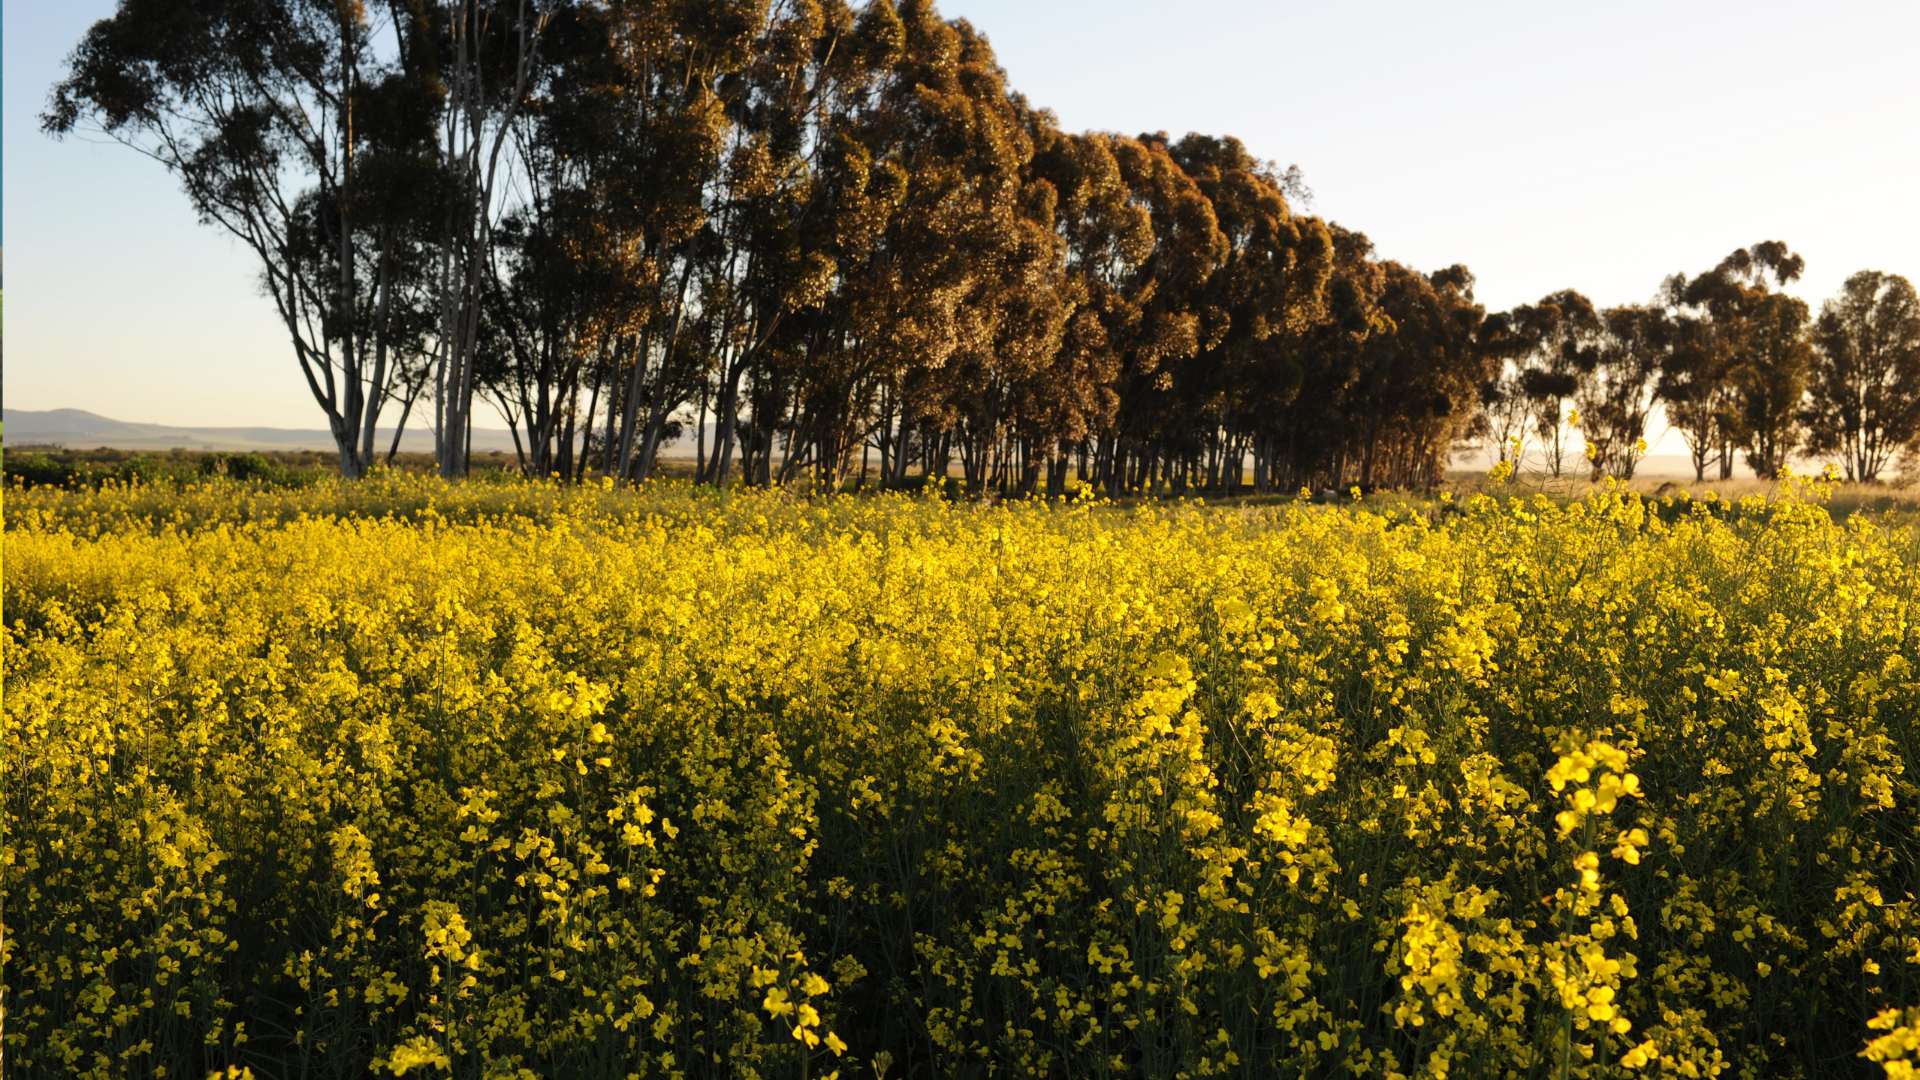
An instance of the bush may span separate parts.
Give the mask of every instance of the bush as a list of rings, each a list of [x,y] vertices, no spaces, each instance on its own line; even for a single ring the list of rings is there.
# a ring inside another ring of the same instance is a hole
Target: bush
[[[71,482],[74,472],[71,462],[60,460],[45,452],[26,450],[15,450],[4,453],[4,473],[8,482],[22,486],[61,486]]]

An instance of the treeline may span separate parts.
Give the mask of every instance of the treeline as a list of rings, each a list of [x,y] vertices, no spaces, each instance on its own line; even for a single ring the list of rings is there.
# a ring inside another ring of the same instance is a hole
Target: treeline
[[[1536,441],[1545,470],[1558,477],[1568,469],[1569,428],[1580,429],[1592,476],[1631,477],[1646,448],[1648,420],[1657,403],[1688,446],[1696,480],[1730,477],[1740,457],[1761,479],[1774,479],[1796,454],[1836,462],[1850,481],[1874,482],[1915,447],[1920,431],[1920,298],[1906,278],[1873,271],[1855,273],[1814,319],[1806,303],[1779,290],[1799,277],[1805,262],[1784,244],[1773,240],[1735,251],[1706,273],[1667,278],[1652,303],[1599,310],[1577,291],[1561,291],[1486,320],[1481,339],[1502,366],[1484,396],[1486,428],[1502,462],[1518,461]]]
[[[1837,452],[1866,479],[1913,436],[1913,408],[1920,328],[1885,336],[1887,320],[1914,322],[1911,287],[1898,279],[1857,279],[1816,334],[1771,285],[1791,280],[1799,261],[1778,244],[1757,246],[1696,279],[1675,278],[1658,304],[1600,312],[1573,292],[1489,317],[1462,265],[1426,274],[1375,256],[1365,235],[1303,213],[1300,176],[1258,159],[1232,137],[1070,133],[1008,86],[984,36],[921,0],[738,0],[692,3],[482,0],[124,0],[80,44],[44,118],[55,134],[95,125],[167,164],[201,214],[251,249],[350,476],[377,462],[376,423],[430,414],[442,473],[464,475],[475,402],[498,409],[534,475],[647,477],[669,441],[691,440],[704,482],[892,484],[958,470],[972,490],[1061,491],[1072,477],[1115,491],[1432,484],[1461,441],[1491,435],[1509,453],[1538,438],[1558,473],[1575,408],[1599,470],[1630,474],[1653,402],[1664,398],[1702,463],[1742,451],[1771,469],[1797,448]]]

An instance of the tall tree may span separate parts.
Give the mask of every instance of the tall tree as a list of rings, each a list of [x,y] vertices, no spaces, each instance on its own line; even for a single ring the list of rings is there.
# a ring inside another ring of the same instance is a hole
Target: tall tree
[[[1359,483],[1366,487],[1389,485],[1430,487],[1439,481],[1449,453],[1476,421],[1479,389],[1492,373],[1492,358],[1481,344],[1485,310],[1474,301],[1474,277],[1464,266],[1456,265],[1424,275],[1395,263],[1387,263],[1381,306],[1394,328],[1391,334],[1371,334],[1361,350],[1363,372],[1359,385],[1368,391],[1355,411],[1369,418],[1354,434],[1359,438]]]
[[[1095,436],[1091,450],[1091,475],[1096,483],[1117,493],[1142,472],[1140,465],[1158,430],[1159,411],[1174,385],[1174,369],[1217,340],[1207,338],[1226,329],[1221,318],[1203,322],[1203,291],[1227,258],[1229,247],[1211,201],[1172,156],[1165,138],[1151,136],[1138,139],[1114,139],[1111,145],[1132,204],[1145,209],[1153,236],[1152,251],[1126,274],[1117,296],[1119,319],[1107,329],[1121,361],[1114,392],[1116,406],[1111,422]]]
[[[1660,306],[1629,305],[1606,309],[1599,316],[1600,331],[1592,348],[1581,354],[1579,384],[1573,399],[1581,417],[1581,431],[1589,447],[1593,479],[1607,474],[1619,479],[1631,479],[1644,452],[1647,423],[1655,401],[1659,377],[1672,344],[1673,326]]]
[[[157,161],[177,177],[200,218],[237,238],[258,260],[262,287],[275,305],[309,389],[326,417],[343,475],[359,476],[373,463],[376,424],[387,404],[420,383],[409,376],[424,342],[420,314],[433,225],[445,206],[445,188],[430,149],[440,101],[422,54],[427,50],[411,5],[395,3],[385,13],[392,41],[378,41],[367,5],[326,0],[121,0],[113,15],[94,24],[75,51],[41,121],[56,136],[93,126]]]
[[[1042,138],[1035,160],[1035,172],[1057,192],[1054,226],[1062,237],[1066,284],[1076,307],[1029,407],[1046,440],[1048,493],[1064,493],[1071,449],[1112,426],[1118,411],[1117,383],[1142,316],[1142,303],[1152,282],[1142,270],[1155,248],[1154,218],[1148,205],[1137,199],[1121,164],[1121,155],[1139,153],[1135,145],[1116,152],[1128,139],[1099,133],[1067,134],[1055,131]]]
[[[1670,426],[1679,431],[1687,447],[1697,483],[1705,480],[1707,468],[1719,456],[1730,473],[1730,461],[1721,453],[1727,442],[1722,433],[1733,429],[1732,407],[1731,354],[1719,346],[1708,315],[1688,307],[1685,298],[1688,282],[1684,274],[1674,274],[1663,283],[1659,302],[1669,320],[1671,340],[1655,390]]]
[[[1482,426],[1494,449],[1496,463],[1512,462],[1516,467],[1523,461],[1535,409],[1525,384],[1526,362],[1535,347],[1528,337],[1531,328],[1524,319],[1526,308],[1496,313],[1489,316],[1482,329],[1483,344],[1494,370],[1481,389]]]
[[[1592,347],[1592,340],[1600,328],[1599,316],[1589,299],[1575,290],[1567,289],[1547,295],[1536,303],[1516,310],[1515,328],[1526,348],[1519,381],[1522,392],[1531,403],[1534,433],[1540,438],[1549,473],[1558,479],[1564,472],[1569,403],[1578,391],[1583,353]]]
[[[1721,480],[1732,476],[1736,450],[1745,448],[1750,464],[1765,477],[1778,471],[1794,448],[1810,353],[1805,337],[1806,305],[1776,290],[1800,277],[1805,261],[1780,241],[1768,241],[1732,252],[1711,270],[1691,279],[1678,275],[1667,282],[1668,301],[1676,308],[1676,343],[1661,390],[1670,414],[1688,441],[1699,479],[1709,459],[1717,461]]]
[[[1292,213],[1287,193],[1301,191],[1297,170],[1285,173],[1253,156],[1238,139],[1190,134],[1171,146],[1172,156],[1211,204],[1227,246],[1224,262],[1210,277],[1199,298],[1206,353],[1184,373],[1162,456],[1182,477],[1206,454],[1223,464],[1229,475],[1239,476],[1243,451],[1253,449],[1255,485],[1262,490],[1270,487],[1285,435],[1266,420],[1299,385],[1288,337],[1326,320],[1327,287],[1334,264],[1333,237],[1322,221]]]
[[[726,482],[738,443],[745,480],[771,482],[776,435],[787,434],[783,471],[803,460],[793,436],[803,398],[822,404],[822,392],[805,393],[807,380],[827,371],[834,345],[820,319],[808,317],[827,304],[841,272],[833,201],[821,184],[823,159],[841,146],[849,111],[868,91],[871,72],[852,12],[842,5],[790,1],[765,5],[760,31],[750,43],[741,76],[720,85],[733,131],[711,216],[715,226],[713,256],[698,280],[701,307],[716,306],[724,352],[708,366],[691,355],[679,369],[690,376],[709,366],[717,371],[717,444],[708,468],[718,482]],[[653,395],[641,467],[647,469],[660,441],[652,433],[699,385],[676,374],[670,393]],[[844,426],[833,422],[832,442],[841,443]],[[829,381],[851,393],[851,386],[835,377]]]
[[[1840,295],[1824,303],[1815,331],[1816,351],[1807,421],[1810,451],[1840,456],[1847,479],[1872,484],[1901,451],[1920,439],[1920,298],[1907,278],[1875,271],[1861,271],[1848,278]]]
[[[1005,268],[1000,275],[983,283],[992,336],[987,352],[963,352],[948,369],[949,387],[962,428],[965,472],[970,488],[1026,491],[1035,483],[1044,449],[1037,441],[1047,433],[1041,422],[1047,390],[1040,382],[1063,345],[1065,326],[1080,298],[1066,276],[1064,240],[1056,230],[1058,190],[1033,170],[1035,148],[1056,124],[1051,114],[1033,108],[1018,94],[1008,100],[1009,140],[1019,172],[1019,183],[991,207],[996,250],[989,264]]]
[[[748,430],[747,451],[770,445],[773,431],[799,423],[795,410],[813,409],[815,430],[842,426],[820,388],[796,397],[796,377],[852,389],[871,380],[882,417],[883,472],[891,482],[903,478],[912,435],[941,432],[941,457],[950,452],[953,419],[936,375],[964,348],[984,355],[991,330],[983,304],[983,256],[1001,239],[989,235],[992,211],[1014,197],[1019,179],[1016,120],[1007,109],[1004,80],[983,40],[940,18],[930,2],[910,2],[897,9],[885,2],[869,5],[854,22],[846,55],[859,61],[837,99],[831,137],[819,142],[830,172],[816,207],[845,209],[843,224],[823,219],[790,235],[812,246],[807,264],[831,271],[822,281],[832,290],[814,297],[793,292],[779,261],[756,253],[755,316],[764,344],[741,351],[725,366],[716,392],[720,446],[707,471],[717,483],[727,479],[735,431]],[[736,419],[736,387],[752,372],[751,417]],[[796,307],[836,309],[839,319],[788,319]],[[775,246],[769,253],[798,259],[801,248]],[[856,379],[832,368],[846,361],[863,373]],[[770,459],[761,457],[749,480],[765,476]]]
[[[436,145],[447,192],[438,247],[437,290],[440,311],[435,360],[435,451],[442,476],[457,477],[467,472],[473,401],[477,388],[483,308],[493,296],[488,282],[507,141],[542,72],[541,42],[553,13],[526,0],[449,0],[423,5],[417,2],[405,5],[409,24],[426,28],[427,60],[435,87],[445,96]],[[337,5],[342,12],[361,5],[343,1]]]
[[[1736,370],[1737,440],[1748,466],[1762,479],[1776,479],[1804,440],[1804,406],[1815,354],[1809,339],[1809,309],[1803,300],[1780,293],[1771,293],[1753,306],[1744,361]]]
[[[1389,265],[1374,260],[1372,243],[1364,234],[1335,225],[1329,226],[1334,248],[1333,269],[1327,292],[1327,318],[1285,338],[1282,346],[1292,354],[1299,372],[1297,389],[1292,390],[1270,420],[1281,432],[1274,485],[1345,488],[1355,462],[1364,458],[1359,436],[1368,426],[1368,402],[1373,391],[1366,360],[1382,355],[1373,348],[1373,338],[1395,335],[1400,327],[1388,310]],[[1239,479],[1229,473],[1227,487]]]

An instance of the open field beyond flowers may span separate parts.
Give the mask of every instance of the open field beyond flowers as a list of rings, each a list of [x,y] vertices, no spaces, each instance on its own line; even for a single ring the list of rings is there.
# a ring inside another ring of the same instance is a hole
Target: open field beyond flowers
[[[6,1069],[10,1075],[499,1076],[1865,1076],[1904,1069],[1920,1043],[1920,670],[1920,525],[1898,513],[1831,517],[1814,486],[1773,501],[1474,498],[1400,506],[953,505],[931,497],[796,499],[659,485],[636,492],[388,477],[277,490],[234,483],[9,492],[5,541],[4,731],[0,735]]]

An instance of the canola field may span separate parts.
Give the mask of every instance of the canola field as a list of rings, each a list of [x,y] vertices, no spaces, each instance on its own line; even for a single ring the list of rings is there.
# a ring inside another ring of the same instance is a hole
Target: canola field
[[[4,1061],[8,1076],[504,1077],[1907,1076],[1920,1054],[1919,526],[1909,517],[1829,515],[1816,485],[1769,501],[1653,501],[1615,490],[1572,502],[1480,496],[1396,506],[957,505],[922,496],[812,499],[659,485],[636,492],[389,478],[282,492],[234,485],[8,492],[4,557],[3,903]]]

